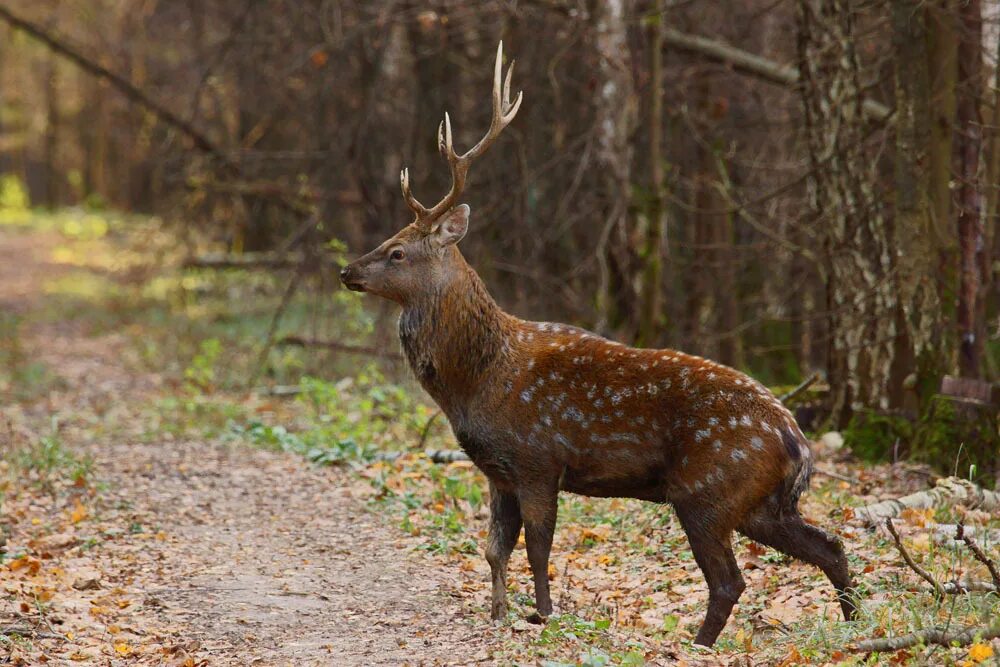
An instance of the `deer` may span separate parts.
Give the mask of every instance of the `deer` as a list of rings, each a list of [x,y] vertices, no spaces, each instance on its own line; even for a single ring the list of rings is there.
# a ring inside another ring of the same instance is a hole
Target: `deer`
[[[494,64],[491,123],[485,135],[465,153],[456,153],[449,114],[438,126],[438,148],[451,169],[451,190],[432,207],[425,207],[411,192],[408,168],[401,171],[401,190],[414,221],[379,246],[343,268],[340,277],[345,288],[395,301],[401,308],[397,331],[410,369],[448,419],[457,442],[488,480],[490,517],[485,556],[491,571],[491,619],[502,623],[508,616],[506,573],[509,559],[522,529],[534,586],[535,610],[526,620],[542,624],[553,612],[547,571],[561,491],[588,496],[633,498],[672,505],[708,587],[708,608],[694,643],[713,646],[746,586],[732,548],[733,532],[818,567],[833,585],[846,621],[858,614],[847,559],[840,539],[801,518],[798,499],[808,485],[813,464],[809,444],[789,410],[761,383],[730,367],[672,349],[635,349],[575,326],[523,320],[502,310],[457,246],[469,229],[470,207],[461,201],[471,163],[483,155],[518,113],[524,93],[509,98],[513,61],[503,77],[503,43],[499,43]]]

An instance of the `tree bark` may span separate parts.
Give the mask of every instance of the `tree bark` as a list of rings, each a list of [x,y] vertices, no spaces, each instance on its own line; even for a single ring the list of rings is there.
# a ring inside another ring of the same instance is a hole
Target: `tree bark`
[[[901,393],[894,402],[906,406],[909,411],[919,411],[928,398],[936,392],[948,365],[949,353],[938,282],[939,260],[930,196],[931,186],[928,155],[931,141],[931,80],[928,62],[927,24],[922,0],[892,0],[892,13],[896,104],[895,135],[895,261],[900,309],[896,342],[898,361],[896,369]]]
[[[955,276],[953,268],[957,248],[952,215],[952,194],[951,190],[953,138],[956,118],[956,92],[958,35],[956,26],[958,0],[935,0],[927,4],[928,58],[931,92],[931,138],[928,151],[930,187],[928,192],[935,235],[940,248],[942,270],[939,276],[939,289],[945,288]]]
[[[641,312],[637,341],[638,345],[653,345],[659,340],[662,327],[662,283],[665,237],[664,184],[663,155],[661,151],[663,115],[663,53],[663,0],[654,0],[653,5],[653,14],[647,18],[650,37],[650,80],[649,142],[650,198],[645,242],[642,252],[644,266],[641,295]]]
[[[960,254],[960,280],[957,318],[960,336],[959,347],[959,370],[963,377],[980,377],[986,325],[983,321],[983,285],[986,280],[989,269],[985,243],[986,239],[982,215],[980,157],[983,145],[980,105],[983,98],[982,71],[982,12],[980,0],[965,0],[960,7],[960,36],[958,48],[957,117],[957,174],[959,182],[958,203],[958,227]]]
[[[599,76],[597,98],[597,160],[602,178],[601,188],[602,228],[596,251],[600,270],[601,283],[598,293],[598,331],[608,332],[628,327],[628,316],[634,295],[634,287],[631,280],[635,253],[630,246],[629,212],[632,154],[629,140],[635,117],[635,103],[627,37],[627,0],[599,0],[593,3]]]
[[[45,189],[44,202],[47,207],[54,208],[59,204],[60,196],[60,173],[58,163],[60,124],[60,112],[58,98],[58,78],[56,58],[50,53],[47,58],[45,80],[46,120],[44,139],[45,179]]]
[[[892,277],[892,249],[882,208],[874,192],[875,175],[873,161],[864,149],[865,129],[859,63],[855,50],[854,23],[850,0],[800,0],[798,4],[800,85],[812,173],[809,183],[809,200],[814,222],[823,244],[829,334],[827,361],[832,396],[831,413],[833,422],[843,426],[857,410],[865,408],[886,409],[890,407],[897,302]]]

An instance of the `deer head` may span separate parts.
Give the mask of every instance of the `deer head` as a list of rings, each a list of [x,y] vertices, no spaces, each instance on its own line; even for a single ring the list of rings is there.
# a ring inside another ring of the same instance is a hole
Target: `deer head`
[[[514,101],[510,102],[510,87],[513,62],[504,78],[502,75],[502,41],[498,46],[494,71],[491,124],[487,132],[474,147],[460,155],[454,150],[450,118],[447,112],[438,129],[438,149],[448,162],[453,183],[445,197],[432,207],[426,207],[417,200],[410,189],[408,168],[401,171],[401,188],[407,205],[414,215],[413,222],[370,252],[344,268],[341,274],[342,283],[351,290],[370,292],[405,305],[426,291],[441,289],[464,264],[456,245],[467,233],[470,210],[467,204],[457,204],[463,192],[471,163],[488,149],[517,113],[523,98],[519,91]]]

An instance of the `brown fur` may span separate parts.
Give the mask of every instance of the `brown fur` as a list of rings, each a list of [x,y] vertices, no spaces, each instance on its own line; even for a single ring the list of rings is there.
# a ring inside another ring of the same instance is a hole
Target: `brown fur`
[[[673,350],[633,349],[571,326],[523,321],[501,310],[455,245],[468,227],[468,207],[454,208],[431,232],[409,227],[345,269],[342,278],[348,286],[390,298],[401,304],[400,335],[408,360],[423,386],[447,414],[459,443],[490,480],[492,520],[486,555],[493,573],[492,618],[506,615],[506,564],[522,524],[535,583],[538,618],[552,613],[546,572],[559,490],[587,495],[629,497],[673,504],[710,588],[709,610],[696,642],[713,644],[744,587],[730,544],[733,530],[821,567],[837,588],[846,618],[854,616],[846,559],[839,540],[803,522],[796,509],[799,494],[807,484],[811,461],[807,443],[788,410],[762,384],[731,368]],[[394,250],[402,250],[403,260],[391,259]]]

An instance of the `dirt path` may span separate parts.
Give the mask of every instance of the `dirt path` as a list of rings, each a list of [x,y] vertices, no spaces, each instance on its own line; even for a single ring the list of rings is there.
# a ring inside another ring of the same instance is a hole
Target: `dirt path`
[[[366,509],[355,482],[335,470],[314,468],[296,456],[259,451],[246,446],[144,437],[140,422],[93,439],[79,425],[103,420],[129,423],[144,401],[151,400],[160,378],[124,369],[125,342],[122,336],[87,337],[71,321],[30,327],[22,332],[23,346],[62,378],[62,387],[45,401],[28,406],[8,406],[8,417],[26,424],[43,418],[48,407],[58,405],[68,423],[61,430],[68,447],[88,452],[95,460],[94,477],[107,486],[94,501],[94,520],[101,531],[99,543],[89,550],[77,545],[55,559],[65,569],[83,564],[100,572],[100,588],[76,595],[58,593],[52,607],[64,616],[91,617],[90,627],[79,626],[74,638],[106,635],[110,626],[99,610],[114,609],[118,634],[130,640],[127,659],[93,646],[72,653],[74,663],[158,664],[279,665],[467,664],[488,659],[489,627],[446,589],[452,578],[442,565],[409,550],[397,531]],[[53,239],[37,235],[11,235],[0,232],[0,307],[25,314],[42,305],[44,281],[60,270],[45,262]]]

